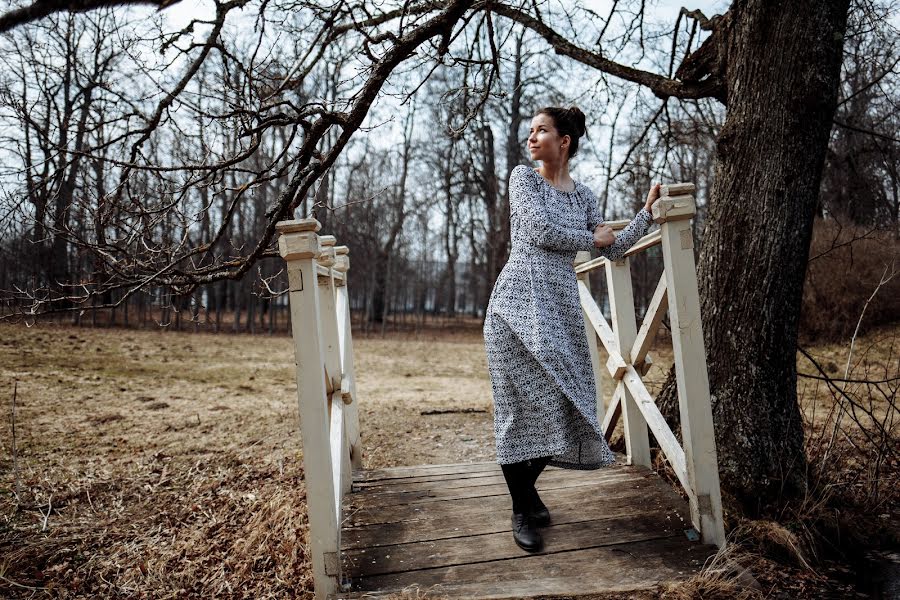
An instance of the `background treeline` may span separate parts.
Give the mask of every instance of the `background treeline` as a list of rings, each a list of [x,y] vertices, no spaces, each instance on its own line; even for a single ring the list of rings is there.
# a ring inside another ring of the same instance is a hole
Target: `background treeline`
[[[340,98],[356,49],[344,54],[327,49],[297,86],[290,85],[296,49],[272,49],[265,68],[277,75],[259,77],[258,47],[235,36],[230,55],[208,57],[186,84],[186,93],[168,103],[160,89],[173,89],[188,58],[183,37],[173,42],[161,33],[164,22],[128,23],[121,12],[97,11],[87,14],[61,14],[3,35],[0,81],[0,184],[0,287],[5,318],[53,318],[84,325],[164,326],[194,331],[285,332],[290,322],[282,260],[270,245],[248,269],[219,278],[223,265],[240,264],[268,226],[267,215],[292,176],[281,161],[303,132],[268,115],[267,135],[259,137],[245,117],[246,99],[284,92],[282,102]],[[367,119],[368,132],[354,137],[314,190],[294,199],[296,218],[314,216],[322,222],[322,231],[350,248],[350,292],[352,307],[363,331],[479,322],[509,250],[507,180],[514,165],[528,163],[526,141],[530,118],[539,106],[578,104],[589,116],[589,133],[572,164],[573,176],[593,188],[608,219],[629,218],[639,209],[653,181],[694,181],[699,208],[694,234],[702,241],[704,209],[714,179],[713,152],[725,110],[713,100],[681,101],[660,111],[647,91],[610,82],[569,62],[559,62],[518,25],[498,33],[510,40],[499,69],[502,93],[482,94],[477,87],[478,61],[461,61],[433,74],[414,97],[403,99],[405,74],[393,74],[387,86],[396,92],[377,102]],[[807,278],[802,327],[807,335],[841,337],[852,333],[865,306],[864,328],[894,319],[900,314],[900,277],[890,278],[900,254],[900,122],[897,117],[898,49],[889,24],[884,29],[859,27],[847,37],[840,102],[832,130]],[[634,259],[636,307],[642,315],[662,268],[657,249]],[[472,55],[489,61],[489,39],[479,30],[468,42]],[[308,15],[296,10],[285,17],[285,32],[302,31]],[[171,274],[171,278],[123,278],[117,269]],[[602,277],[594,276],[595,292],[602,293]],[[151,53],[162,42],[166,52]]]

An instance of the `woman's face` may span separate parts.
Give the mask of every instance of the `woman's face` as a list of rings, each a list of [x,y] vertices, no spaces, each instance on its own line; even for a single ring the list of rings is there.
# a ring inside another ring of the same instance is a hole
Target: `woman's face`
[[[532,160],[556,163],[564,162],[567,158],[570,135],[560,136],[554,124],[552,117],[544,113],[540,113],[532,118],[528,140],[528,147]]]

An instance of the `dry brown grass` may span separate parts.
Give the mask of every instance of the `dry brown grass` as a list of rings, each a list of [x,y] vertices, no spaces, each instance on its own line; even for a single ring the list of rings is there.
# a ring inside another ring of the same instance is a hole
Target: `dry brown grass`
[[[896,544],[900,537],[900,409],[900,328],[880,325],[855,341],[852,355],[848,344],[826,343],[806,350],[810,357],[798,357],[798,371],[822,376],[821,369],[828,377],[843,381],[826,382],[821,379],[801,378],[798,382],[798,398],[805,420],[809,489],[806,496],[786,504],[783,514],[777,516],[778,522],[795,524],[793,529],[808,540],[805,545],[812,551],[821,546],[832,553],[852,554],[864,545]]]
[[[661,596],[662,600],[693,600],[697,599],[712,600],[716,599],[727,600],[761,600],[766,597],[759,583],[752,574],[749,566],[759,564],[758,558],[733,544],[728,544],[711,558],[698,573],[685,581],[667,584]]]
[[[4,494],[3,553],[0,570],[10,590],[22,590],[11,583],[45,588],[58,597],[85,595],[151,597],[191,594],[277,596],[310,588],[305,541],[306,516],[296,416],[282,381],[291,381],[290,361],[282,361],[246,338],[170,335],[159,332],[95,331],[50,327],[2,327],[3,391],[11,391],[13,378],[18,381],[17,441],[23,493],[17,502],[8,494]],[[5,469],[3,486],[13,490],[11,469]],[[7,462],[10,454],[5,438],[3,457]]]
[[[201,596],[266,598],[310,596],[312,587],[306,542],[307,524],[291,341],[287,337],[239,336],[77,328],[43,325],[31,328],[0,325],[0,388],[4,399],[0,494],[0,595],[29,595],[37,587],[60,597],[94,596],[163,597]],[[366,467],[488,459],[493,453],[490,387],[479,342],[470,335],[444,340],[355,340],[361,410]],[[14,381],[18,387],[16,429],[22,496],[16,500],[8,416]],[[421,411],[452,407],[484,411],[464,414],[420,415]]]
[[[36,590],[57,597],[311,597],[312,584],[307,544],[307,522],[291,343],[287,337],[243,336],[77,328],[43,325],[32,328],[0,324],[0,386],[5,420],[0,451],[0,596],[31,596]],[[490,460],[494,457],[491,392],[479,330],[446,335],[395,336],[389,339],[357,337],[355,343],[365,468],[413,464]],[[896,374],[896,330],[881,328],[863,338],[870,359]],[[798,386],[811,426],[834,398],[802,378]],[[8,416],[14,381],[18,385],[16,425],[21,496],[16,500]],[[753,548],[758,538],[780,547],[794,545],[811,561],[801,530],[799,543],[758,525],[742,546]],[[664,338],[653,351],[655,365],[646,378],[652,391],[662,384],[672,357]],[[707,583],[691,583],[702,597],[714,598],[711,586],[732,590],[728,574],[710,567]],[[820,364],[842,364],[842,344],[812,347]],[[785,560],[789,564],[761,563],[771,582],[788,567],[803,572],[802,562]],[[435,409],[462,409],[476,412],[422,415]],[[426,590],[409,590],[408,597],[435,597]],[[681,599],[691,591],[668,591]]]

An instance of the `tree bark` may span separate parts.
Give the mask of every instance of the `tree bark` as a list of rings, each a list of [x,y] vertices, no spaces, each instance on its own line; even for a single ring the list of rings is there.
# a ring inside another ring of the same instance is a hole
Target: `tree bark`
[[[734,3],[720,52],[724,57],[728,112],[717,142],[715,178],[698,265],[698,275],[721,483],[748,515],[757,514],[772,502],[803,492],[805,463],[802,422],[797,401],[796,347],[802,292],[819,189],[837,95],[849,0],[812,1],[777,3],[755,0]],[[673,371],[657,401],[670,423],[679,421]]]

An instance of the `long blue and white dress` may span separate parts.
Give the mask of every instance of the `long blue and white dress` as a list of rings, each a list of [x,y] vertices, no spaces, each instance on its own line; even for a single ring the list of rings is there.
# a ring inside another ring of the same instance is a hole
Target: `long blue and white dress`
[[[511,230],[511,253],[496,281],[487,308],[483,330],[494,403],[494,427],[497,463],[504,464],[550,455],[549,465],[571,469],[596,469],[614,463],[614,457],[603,435],[597,417],[595,384],[573,264],[577,251],[593,249],[593,229],[603,221],[595,194],[578,181],[573,192],[564,192],[552,186],[530,166],[518,165],[511,172],[509,183]],[[616,261],[647,232],[653,217],[643,208],[626,227],[617,234],[613,245],[598,250],[599,254]]]

